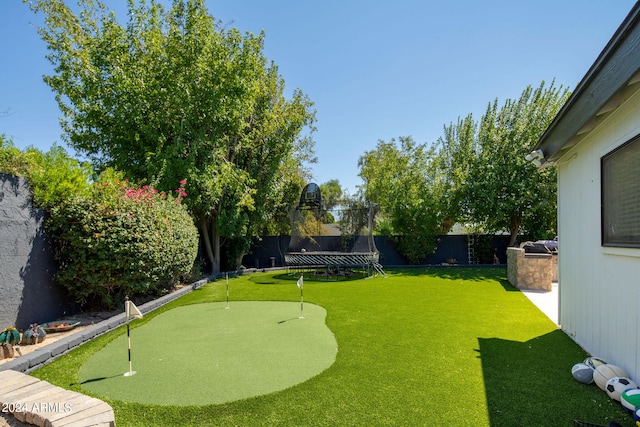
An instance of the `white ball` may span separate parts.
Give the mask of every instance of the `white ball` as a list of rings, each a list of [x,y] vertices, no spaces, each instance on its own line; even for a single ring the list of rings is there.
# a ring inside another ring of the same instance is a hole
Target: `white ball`
[[[605,388],[607,393],[610,398],[617,401],[621,401],[621,394],[626,390],[636,388],[638,387],[634,381],[629,378],[625,377],[613,377],[606,382]]]
[[[640,388],[632,388],[624,391],[621,395],[620,402],[628,411],[633,412],[636,408],[640,408]]]
[[[583,363],[587,364],[589,366],[593,369],[595,370],[596,367],[607,363],[606,361],[598,357],[592,356],[590,356],[585,359]]]
[[[589,384],[593,383],[594,369],[588,365],[584,363],[576,363],[572,368],[571,372],[574,378],[578,381],[584,384]]]
[[[611,364],[604,364],[597,367],[594,372],[594,380],[595,382],[601,390],[605,391],[607,381],[612,378],[617,377],[628,377],[627,373],[621,368],[615,365]]]

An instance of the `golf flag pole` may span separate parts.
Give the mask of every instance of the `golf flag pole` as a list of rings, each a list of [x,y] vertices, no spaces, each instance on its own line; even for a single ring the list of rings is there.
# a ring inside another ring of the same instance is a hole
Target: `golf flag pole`
[[[301,313],[299,317],[300,319],[304,319],[303,308],[303,276],[301,275],[297,282],[297,286],[298,286],[300,290],[301,304]]]
[[[226,305],[225,309],[229,309],[229,288],[228,273],[225,274],[226,278]]]
[[[142,318],[143,316],[139,310],[134,303],[129,300],[128,295],[125,298],[125,308],[127,331],[128,349],[128,353],[129,371],[123,374],[126,376],[132,376],[136,374],[136,372],[132,370],[131,352],[130,329],[129,323],[131,318]]]

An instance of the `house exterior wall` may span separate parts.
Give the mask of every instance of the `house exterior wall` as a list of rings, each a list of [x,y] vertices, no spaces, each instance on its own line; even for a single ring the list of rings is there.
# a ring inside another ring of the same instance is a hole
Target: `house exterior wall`
[[[634,380],[640,379],[640,318],[638,314],[640,298],[640,249],[618,248],[606,248],[601,245],[601,192],[600,161],[601,157],[640,133],[640,92],[636,92],[622,105],[599,123],[580,143],[558,160],[558,226],[560,247],[559,256],[559,318],[562,329],[589,353],[600,357],[625,369]]]

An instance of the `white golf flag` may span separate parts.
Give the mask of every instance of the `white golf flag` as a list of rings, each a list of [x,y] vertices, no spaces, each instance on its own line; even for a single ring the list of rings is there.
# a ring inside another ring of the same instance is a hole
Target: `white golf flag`
[[[298,288],[302,289],[303,285],[303,276],[300,276],[300,277],[297,282],[297,284]]]
[[[140,319],[143,318],[143,315],[132,301],[127,300],[125,303],[126,320],[129,321],[130,318],[136,318]]]

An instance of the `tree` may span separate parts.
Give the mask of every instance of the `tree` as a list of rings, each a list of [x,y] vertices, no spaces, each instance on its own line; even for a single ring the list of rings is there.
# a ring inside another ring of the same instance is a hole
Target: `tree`
[[[510,245],[514,246],[519,233],[536,234],[540,237],[553,237],[546,234],[554,232],[556,224],[556,174],[554,168],[546,168],[540,171],[525,158],[569,96],[569,90],[554,86],[554,81],[547,88],[543,81],[538,88],[527,87],[517,100],[507,99],[501,107],[497,99],[489,105],[480,122],[475,152],[470,150],[469,166],[462,207],[468,221],[481,225],[489,232],[508,230],[510,234]]]
[[[444,214],[439,205],[438,194],[434,185],[434,175],[433,152],[423,144],[418,144],[410,137],[400,137],[398,146],[394,138],[389,142],[379,141],[375,149],[367,152],[359,158],[360,176],[364,180],[363,188],[366,200],[379,204],[382,213],[390,225],[397,240],[399,249],[410,263],[419,263],[435,251],[437,235],[443,232]]]
[[[478,149],[477,134],[477,124],[470,113],[469,115],[462,119],[458,118],[457,122],[444,126],[444,135],[438,139],[436,146],[436,154],[434,158],[435,179],[434,189],[438,194],[439,203],[444,216],[443,231],[448,232],[458,220],[464,217],[463,207],[466,188],[469,178],[471,161],[475,156]]]
[[[325,223],[330,224],[335,222],[335,216],[331,211],[341,204],[342,201],[343,191],[338,179],[333,179],[319,185],[323,201],[323,211],[322,222]]]
[[[291,235],[291,225],[288,213],[291,206],[297,206],[302,190],[310,178],[310,174],[305,170],[298,168],[295,161],[290,160],[282,165],[281,172],[284,176],[276,181],[284,186],[280,189],[282,196],[279,203],[271,205],[271,209],[272,213],[269,220],[261,223],[259,228],[255,234],[261,236]]]
[[[45,27],[38,29],[50,52],[48,58],[54,66],[55,74],[45,76],[45,81],[54,91],[62,113],[63,138],[76,150],[92,159],[98,170],[112,166],[134,180],[152,183],[156,188],[167,191],[180,179],[187,178],[189,196],[185,202],[199,230],[212,271],[220,271],[221,247],[227,242],[233,242],[233,257],[247,248],[256,232],[287,200],[291,168],[298,170],[304,162],[314,161],[312,135],[315,116],[311,101],[298,89],[288,101],[284,96],[284,83],[275,64],[268,62],[263,53],[264,35],[241,34],[235,29],[224,30],[207,12],[204,0],[174,0],[168,12],[155,0],[137,2],[128,0],[129,22],[123,27],[101,2],[81,0],[78,17],[60,0],[37,0],[32,8],[45,14]]]

